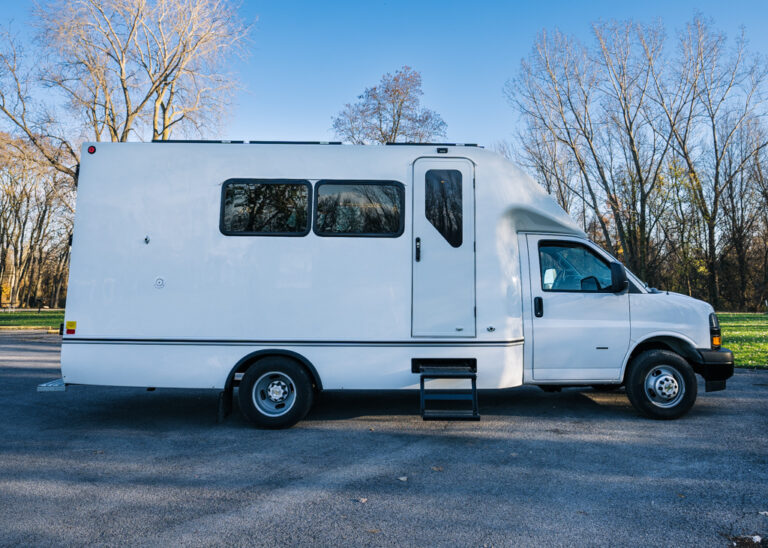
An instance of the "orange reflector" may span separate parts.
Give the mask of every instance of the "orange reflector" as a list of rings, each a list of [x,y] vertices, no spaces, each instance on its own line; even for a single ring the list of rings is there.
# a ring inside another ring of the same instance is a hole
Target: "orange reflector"
[[[713,347],[717,347],[721,346],[721,336],[713,336],[712,339],[712,345]]]
[[[65,325],[65,330],[66,334],[75,334],[76,328],[76,321],[67,321]]]

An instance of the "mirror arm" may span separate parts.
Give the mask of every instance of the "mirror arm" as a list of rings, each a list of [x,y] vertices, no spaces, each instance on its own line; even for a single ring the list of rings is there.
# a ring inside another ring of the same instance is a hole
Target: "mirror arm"
[[[611,264],[611,291],[614,293],[621,293],[628,289],[629,283],[624,266],[621,263],[615,262]]]

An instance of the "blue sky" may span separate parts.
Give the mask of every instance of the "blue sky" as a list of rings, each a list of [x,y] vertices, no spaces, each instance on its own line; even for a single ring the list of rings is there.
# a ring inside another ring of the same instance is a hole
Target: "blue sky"
[[[223,128],[221,138],[259,140],[332,140],[331,117],[366,88],[376,83],[384,72],[393,72],[406,63],[423,74],[424,105],[440,113],[447,124],[448,142],[474,142],[488,146],[499,140],[511,138],[517,118],[501,92],[504,84],[517,70],[521,58],[527,55],[539,30],[555,28],[588,39],[592,20],[632,18],[641,22],[662,18],[671,36],[698,12],[714,20],[715,26],[734,38],[743,24],[753,51],[768,55],[768,0],[730,1],[648,0],[640,2],[600,1],[589,2],[433,1],[352,1],[244,0],[240,9],[243,18],[254,23],[249,57],[233,66],[245,87],[237,96],[233,111]],[[28,12],[31,2],[1,0],[0,20],[14,20],[14,28],[23,34],[29,21]]]

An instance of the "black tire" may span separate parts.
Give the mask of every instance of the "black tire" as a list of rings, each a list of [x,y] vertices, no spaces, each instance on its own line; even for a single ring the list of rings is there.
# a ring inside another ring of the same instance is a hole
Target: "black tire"
[[[310,377],[305,368],[295,361],[288,358],[274,356],[260,359],[252,364],[245,373],[240,383],[238,396],[241,412],[258,427],[273,429],[289,428],[305,417],[312,405],[314,394]]]
[[[695,402],[697,395],[697,381],[694,371],[685,359],[673,352],[666,350],[651,350],[642,353],[632,360],[626,376],[626,393],[633,406],[639,411],[650,418],[665,420],[678,418],[688,412]]]

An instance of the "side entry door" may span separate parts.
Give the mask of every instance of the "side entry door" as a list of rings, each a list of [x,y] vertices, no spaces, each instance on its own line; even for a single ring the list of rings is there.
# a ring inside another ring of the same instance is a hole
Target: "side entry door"
[[[530,266],[531,302],[533,333],[533,380],[538,381],[603,381],[618,380],[630,339],[630,315],[628,290],[617,294],[610,291],[611,274],[610,261],[583,240],[540,235],[527,235]]]
[[[474,165],[466,159],[447,159],[419,159],[413,165],[413,238],[412,247],[413,267],[412,336],[457,337],[475,337],[475,261],[474,184]]]

